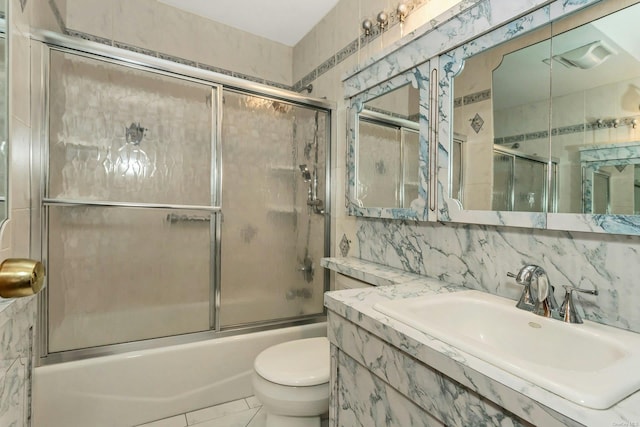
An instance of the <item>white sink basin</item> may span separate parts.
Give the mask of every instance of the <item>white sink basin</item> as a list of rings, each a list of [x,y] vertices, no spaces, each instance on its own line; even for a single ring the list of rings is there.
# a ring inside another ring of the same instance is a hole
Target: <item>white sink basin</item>
[[[569,324],[556,320],[541,317],[516,308],[515,301],[478,291],[466,291],[390,301],[375,304],[374,309],[474,356],[531,382],[578,404],[595,409],[606,409],[640,389],[640,334],[630,332],[587,321],[582,324]]]

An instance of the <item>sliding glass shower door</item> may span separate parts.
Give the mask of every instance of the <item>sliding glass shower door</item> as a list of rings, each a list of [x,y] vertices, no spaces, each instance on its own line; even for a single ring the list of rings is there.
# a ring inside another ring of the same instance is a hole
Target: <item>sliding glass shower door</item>
[[[262,97],[225,90],[222,126],[222,167],[223,177],[222,206],[224,213],[222,228],[222,268],[220,322],[222,327],[319,314],[323,312],[324,270],[318,263],[324,252],[324,238],[325,216],[323,210],[325,190],[325,149],[328,139],[328,112]],[[314,200],[315,205],[309,205],[310,198]]]
[[[145,347],[141,341],[163,338],[162,344],[230,334],[229,330],[323,320],[323,295],[328,277],[319,263],[328,249],[327,157],[330,129],[330,111],[313,103],[269,97],[168,71],[161,71],[119,60],[70,51],[61,47],[48,49],[46,144],[41,148],[43,190],[41,207],[43,254],[48,272],[47,286],[41,300],[43,340],[40,353],[48,363]],[[189,338],[168,338],[193,333]]]
[[[48,177],[44,201],[48,240],[48,353],[120,343],[206,330],[211,327],[210,296],[212,271],[211,234],[214,214],[212,180],[212,135],[216,90],[209,85],[53,50],[50,59]]]

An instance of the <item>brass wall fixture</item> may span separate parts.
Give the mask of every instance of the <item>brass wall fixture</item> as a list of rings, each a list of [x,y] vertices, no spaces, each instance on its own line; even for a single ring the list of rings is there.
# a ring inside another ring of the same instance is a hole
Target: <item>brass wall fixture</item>
[[[30,296],[39,292],[43,286],[45,275],[45,268],[41,262],[29,259],[14,258],[4,260],[0,265],[0,296],[4,298],[14,298]]]

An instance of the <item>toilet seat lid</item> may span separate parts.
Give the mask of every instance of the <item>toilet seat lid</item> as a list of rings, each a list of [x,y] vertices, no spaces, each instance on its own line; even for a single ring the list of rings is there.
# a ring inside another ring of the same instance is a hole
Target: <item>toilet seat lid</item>
[[[260,353],[255,360],[254,369],[263,378],[274,383],[287,386],[313,386],[329,382],[330,361],[329,342],[326,337],[319,337],[285,342],[268,348]]]

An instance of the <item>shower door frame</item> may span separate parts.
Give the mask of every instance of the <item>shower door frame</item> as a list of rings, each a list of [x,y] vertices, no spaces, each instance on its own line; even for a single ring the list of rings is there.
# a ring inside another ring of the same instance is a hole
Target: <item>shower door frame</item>
[[[296,106],[309,107],[326,113],[325,181],[324,244],[324,257],[329,255],[331,239],[331,199],[330,195],[331,141],[333,136],[332,121],[335,105],[325,100],[306,97],[300,94],[264,85],[123,49],[48,32],[32,33],[32,41],[32,82],[31,175],[31,193],[33,197],[31,220],[31,239],[32,257],[39,258],[48,266],[47,246],[48,242],[47,218],[48,206],[95,206],[123,208],[188,209],[209,212],[212,217],[210,225],[211,246],[210,255],[211,266],[209,311],[210,315],[209,330],[107,345],[48,353],[48,286],[39,294],[37,327],[40,332],[37,341],[38,366],[115,354],[131,351],[181,344],[232,335],[262,331],[271,329],[326,321],[326,308],[320,313],[284,319],[269,320],[235,327],[224,328],[220,327],[221,285],[222,178],[222,143],[223,89],[231,89],[247,94],[275,100]],[[49,96],[50,60],[52,51],[62,52],[209,86],[212,94],[212,133],[211,206],[112,202],[52,199],[46,198],[49,176]],[[329,271],[325,269],[323,276],[323,292],[329,289]]]

